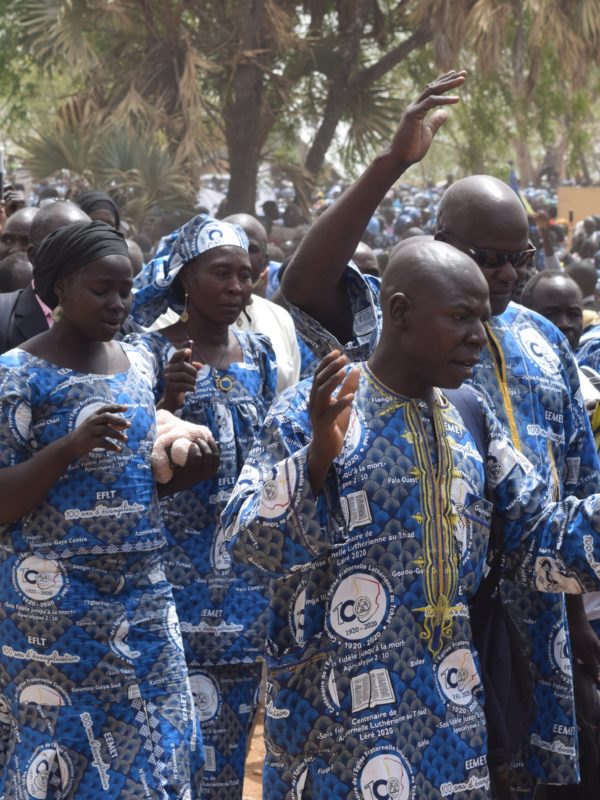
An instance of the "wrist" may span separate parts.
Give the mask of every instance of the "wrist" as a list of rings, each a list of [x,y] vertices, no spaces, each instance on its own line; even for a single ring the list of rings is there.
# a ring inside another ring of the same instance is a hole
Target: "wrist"
[[[403,160],[396,155],[390,147],[374,158],[373,165],[380,165],[381,169],[387,174],[390,188],[414,162]]]
[[[326,476],[333,459],[314,446],[314,442],[308,445],[307,454],[307,466],[309,479],[314,496],[319,494],[322,488]]]

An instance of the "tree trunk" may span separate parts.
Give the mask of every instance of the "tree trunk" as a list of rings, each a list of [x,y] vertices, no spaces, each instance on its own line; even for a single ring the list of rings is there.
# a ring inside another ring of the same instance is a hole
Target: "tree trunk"
[[[261,147],[264,74],[259,61],[260,56],[264,8],[264,0],[238,0],[238,13],[240,28],[240,51],[237,63],[233,71],[230,88],[227,94],[223,111],[230,172],[230,179],[225,205],[225,215],[235,213],[255,213],[256,187]]]
[[[520,136],[515,139],[514,144],[518,174],[521,188],[522,188],[532,183],[534,178],[534,170],[528,142],[524,136]]]

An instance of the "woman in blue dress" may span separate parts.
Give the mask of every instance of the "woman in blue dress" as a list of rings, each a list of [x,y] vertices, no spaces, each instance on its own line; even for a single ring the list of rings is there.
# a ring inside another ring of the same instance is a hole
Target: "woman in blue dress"
[[[123,236],[103,222],[74,223],[49,234],[40,247],[35,272],[36,292],[55,311],[53,327],[0,357],[0,795],[6,800],[26,798],[196,798],[194,778],[203,760],[202,740],[189,685],[177,615],[160,554],[164,539],[159,500],[150,462],[155,430],[154,373],[133,346],[113,341],[131,306],[132,270]],[[176,479],[165,491],[186,483]]]
[[[268,339],[260,335],[230,330],[249,300],[252,289],[252,275],[245,232],[239,227],[198,215],[167,240],[154,263],[149,264],[142,278],[146,282],[134,301],[134,317],[142,324],[150,323],[169,306],[182,313],[177,323],[155,332],[133,336],[130,341],[146,346],[162,375],[158,385],[161,406],[186,420],[208,426],[220,447],[220,465],[215,477],[162,501],[168,543],[164,565],[173,590],[181,627],[192,688],[200,716],[206,757],[202,786],[202,797],[241,799],[248,737],[256,707],[264,645],[268,593],[266,582],[246,568],[234,566],[226,549],[219,518],[276,391],[276,371],[274,355]]]

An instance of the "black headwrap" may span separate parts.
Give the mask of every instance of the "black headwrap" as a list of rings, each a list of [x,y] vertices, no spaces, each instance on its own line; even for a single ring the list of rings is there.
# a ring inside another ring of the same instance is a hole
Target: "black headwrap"
[[[43,239],[37,251],[33,275],[36,292],[45,304],[54,309],[60,302],[54,291],[56,281],[77,271],[92,262],[109,255],[121,255],[129,257],[128,249],[123,235],[105,222],[96,221],[72,223],[57,229]]]
[[[85,212],[89,215],[96,210],[101,209],[109,210],[113,215],[115,219],[115,228],[120,229],[120,217],[118,207],[109,195],[103,192],[94,190],[90,190],[79,194],[75,199],[75,203]]]

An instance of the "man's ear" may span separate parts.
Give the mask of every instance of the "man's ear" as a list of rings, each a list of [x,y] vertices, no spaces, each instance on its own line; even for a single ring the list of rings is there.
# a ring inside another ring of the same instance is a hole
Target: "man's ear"
[[[394,324],[402,331],[406,330],[408,323],[408,315],[411,305],[410,300],[404,293],[398,292],[392,295],[389,302],[390,317]]]
[[[29,244],[27,248],[27,256],[30,263],[34,266],[35,266],[35,259],[36,249],[33,244]]]

